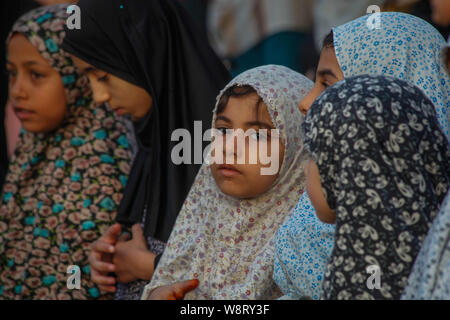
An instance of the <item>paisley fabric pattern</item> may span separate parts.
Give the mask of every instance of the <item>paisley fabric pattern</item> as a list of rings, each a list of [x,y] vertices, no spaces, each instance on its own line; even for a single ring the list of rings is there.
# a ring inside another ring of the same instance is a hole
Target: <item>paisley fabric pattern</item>
[[[450,191],[449,191],[442,205],[439,213],[432,225],[415,262],[411,273],[408,280],[408,284],[402,296],[402,300],[415,300],[422,299],[429,300],[433,299],[440,300],[450,300]]]
[[[323,189],[327,202],[336,215],[336,226],[335,243],[323,284],[324,299],[399,299],[406,285],[413,263],[450,184],[450,151],[448,142],[438,123],[434,106],[419,88],[396,78],[366,75],[345,79],[325,91],[312,105],[303,124],[303,134],[304,144],[318,166]],[[369,289],[370,280],[366,268],[372,265],[379,267],[381,284],[380,289]]]
[[[442,49],[446,42],[439,32],[424,20],[409,14],[393,12],[382,12],[380,16],[381,28],[372,30],[368,26],[370,15],[364,16],[341,26],[333,28],[334,43],[336,56],[345,78],[364,74],[392,76],[409,82],[419,87],[435,105],[440,125],[449,140],[450,138],[450,77],[446,72],[446,68],[443,62]]]
[[[307,159],[302,146],[300,127],[303,117],[296,106],[312,87],[312,82],[305,77],[285,67],[272,65],[268,65],[249,70],[232,80],[218,96],[218,101],[225,90],[233,86],[249,85],[254,88],[266,105],[275,127],[279,130],[285,149],[284,159],[278,177],[272,186],[264,194],[252,199],[242,200],[225,195],[217,186],[207,164],[203,164],[180,213],[165,250],[151,281],[144,291],[143,298],[147,298],[150,291],[157,287],[196,277],[200,283],[198,287],[186,295],[185,299],[271,299],[279,297],[281,293],[272,279],[274,250],[274,238],[276,231],[297,202],[305,186],[304,166]],[[212,117],[215,124],[216,111]]]
[[[39,8],[21,17],[13,27],[11,35],[16,32],[23,34],[61,75],[67,97],[68,111],[61,127],[50,133],[33,134],[25,132],[21,133],[15,154],[11,162],[0,201],[0,299],[80,299],[110,297],[102,294],[90,279],[90,268],[88,262],[90,246],[113,222],[128,177],[131,154],[125,126],[105,105],[95,106],[92,100],[88,79],[78,73],[69,55],[60,49],[64,34],[63,27],[67,19],[66,4]],[[79,266],[81,274],[81,289],[67,289],[67,270],[70,265]]]
[[[276,283],[285,295],[281,299],[312,299],[317,300],[321,298],[322,292],[322,283],[325,272],[326,265],[333,249],[335,228],[334,225],[327,224],[320,221],[317,217],[313,206],[308,195],[305,191],[288,219],[278,231],[276,235],[276,247],[274,263],[274,279]]]

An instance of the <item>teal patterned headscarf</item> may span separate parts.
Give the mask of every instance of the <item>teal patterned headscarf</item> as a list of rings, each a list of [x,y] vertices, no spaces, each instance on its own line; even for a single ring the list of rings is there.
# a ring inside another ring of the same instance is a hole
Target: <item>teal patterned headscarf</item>
[[[21,17],[14,25],[8,40],[16,33],[24,35],[61,76],[67,96],[67,113],[61,126],[53,132],[37,134],[22,132],[9,168],[0,200],[0,299],[82,299],[102,297],[98,289],[90,280],[88,257],[91,245],[114,221],[116,213],[128,175],[131,154],[124,124],[104,105],[96,106],[93,102],[87,77],[79,74],[69,55],[60,48],[65,33],[63,28],[67,18],[67,4],[38,8]],[[81,289],[67,289],[68,268],[72,265],[79,266],[81,273]]]

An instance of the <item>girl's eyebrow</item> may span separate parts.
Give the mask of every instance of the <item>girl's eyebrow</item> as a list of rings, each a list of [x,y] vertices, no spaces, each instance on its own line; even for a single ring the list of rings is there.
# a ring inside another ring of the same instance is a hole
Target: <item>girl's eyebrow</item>
[[[318,76],[323,76],[321,77],[328,75],[333,77],[337,79],[337,77],[331,69],[320,69],[322,70],[318,70],[317,73]]]
[[[100,70],[94,67],[90,66],[85,68],[84,69],[83,67],[82,72],[86,74],[90,73],[94,73],[94,74]]]
[[[215,122],[216,120],[216,122],[220,120],[224,121],[228,123],[232,123],[232,121],[226,117],[221,115],[218,115],[216,118]]]
[[[27,61],[23,63],[22,64],[22,65],[27,66],[39,65],[46,66],[44,63],[32,60],[28,61]],[[6,64],[16,65],[14,63],[8,60],[7,59]]]
[[[259,127],[266,128],[269,130],[273,129],[275,128],[271,125],[270,125],[267,123],[259,121],[250,121],[245,123],[245,125],[249,127],[255,126]],[[232,121],[228,118],[224,116],[220,115],[218,115],[215,121],[217,122],[217,121],[221,120],[228,123],[232,123]]]
[[[245,125],[250,126],[255,126],[265,128],[269,130],[274,129],[274,127],[264,122],[258,121],[249,121],[251,122],[246,122]]]

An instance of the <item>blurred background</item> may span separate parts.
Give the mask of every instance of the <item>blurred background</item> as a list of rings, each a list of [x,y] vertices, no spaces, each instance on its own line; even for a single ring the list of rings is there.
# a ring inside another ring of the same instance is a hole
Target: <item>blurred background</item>
[[[447,39],[450,31],[449,26],[440,26],[434,23],[432,18],[430,0],[177,0],[184,5],[198,23],[202,31],[207,34],[210,43],[217,53],[221,57],[233,76],[253,67],[266,64],[278,64],[283,65],[302,73],[313,79],[323,39],[330,31],[332,27],[340,25],[366,14],[369,5],[378,5],[382,11],[399,11],[415,15],[429,22]]]

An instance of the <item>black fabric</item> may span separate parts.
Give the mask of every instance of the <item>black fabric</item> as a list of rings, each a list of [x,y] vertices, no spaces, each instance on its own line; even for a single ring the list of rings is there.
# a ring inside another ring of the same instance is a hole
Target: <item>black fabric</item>
[[[157,267],[160,260],[162,256],[162,254],[159,254],[155,257],[154,262],[154,269],[155,271]]]
[[[18,19],[21,15],[34,8],[40,6],[35,1],[29,0],[16,0],[12,1],[0,1],[0,22],[1,26],[0,31],[0,91],[0,191],[2,188],[8,167],[6,136],[4,123],[5,115],[5,108],[8,96],[8,79],[5,68],[6,62],[6,39],[16,19]]]
[[[146,208],[144,234],[166,242],[179,211],[200,166],[187,164],[175,165],[171,160],[171,149],[179,142],[170,142],[172,131],[178,128],[188,128],[193,138],[194,120],[202,121],[204,131],[211,127],[212,112],[218,92],[229,80],[228,72],[208,44],[207,39],[197,30],[187,14],[175,0],[80,0],[78,4],[81,10],[81,29],[68,30],[63,46],[65,50],[77,56],[92,65],[146,89],[154,99],[151,112],[136,124],[136,128],[139,148],[117,216],[119,222],[127,225],[140,222]]]

